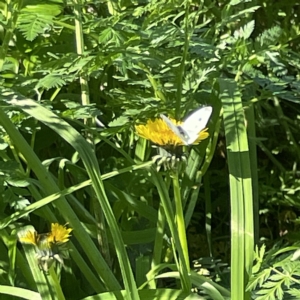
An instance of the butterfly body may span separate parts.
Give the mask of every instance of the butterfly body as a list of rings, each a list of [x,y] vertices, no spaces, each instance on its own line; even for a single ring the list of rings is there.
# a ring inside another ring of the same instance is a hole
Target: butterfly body
[[[212,112],[212,106],[208,106],[199,109],[194,112],[189,116],[186,119],[181,125],[175,125],[169,118],[162,114],[160,115],[161,117],[172,131],[180,138],[185,145],[189,145],[195,142],[199,136],[200,131],[204,129],[210,117]]]

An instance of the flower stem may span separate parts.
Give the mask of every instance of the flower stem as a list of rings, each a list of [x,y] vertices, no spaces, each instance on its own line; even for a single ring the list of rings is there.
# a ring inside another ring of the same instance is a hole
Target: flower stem
[[[183,213],[181,197],[180,184],[179,186],[178,172],[174,171],[172,175],[173,183],[173,187],[175,202],[176,212],[175,214],[176,218],[176,222],[179,238],[183,252],[183,254],[186,266],[187,266],[188,272],[190,271],[189,266],[189,258],[187,242],[186,234],[184,217]]]

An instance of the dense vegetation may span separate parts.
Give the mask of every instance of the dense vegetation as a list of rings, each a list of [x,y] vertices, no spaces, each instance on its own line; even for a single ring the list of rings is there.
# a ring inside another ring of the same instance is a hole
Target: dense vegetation
[[[0,0],[0,7],[0,236],[0,298],[7,299],[248,299],[300,299],[299,282],[300,277],[298,218],[300,207],[299,181],[300,141],[299,75],[300,61],[300,6],[298,1],[247,1],[243,0],[199,1],[125,1]],[[201,106],[213,106],[213,113],[207,126],[209,137],[197,145],[167,147],[168,152],[157,153],[157,146],[137,135],[135,126],[157,118],[163,113],[179,120]]]

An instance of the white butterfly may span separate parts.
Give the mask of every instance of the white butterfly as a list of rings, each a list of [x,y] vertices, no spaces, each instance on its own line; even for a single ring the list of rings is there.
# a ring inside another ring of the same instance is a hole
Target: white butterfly
[[[182,140],[185,145],[189,145],[195,142],[199,136],[200,131],[204,129],[210,117],[212,112],[212,106],[208,106],[199,109],[194,112],[189,116],[185,120],[182,125],[175,125],[169,118],[162,114],[160,115],[161,117],[172,131]]]

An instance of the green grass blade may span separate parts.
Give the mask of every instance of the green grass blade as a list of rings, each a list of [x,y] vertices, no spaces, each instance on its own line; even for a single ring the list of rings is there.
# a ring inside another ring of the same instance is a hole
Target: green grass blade
[[[0,295],[8,295],[18,297],[21,299],[36,300],[42,300],[42,298],[39,293],[28,290],[22,288],[9,286],[1,285],[0,286]],[[6,298],[1,298],[4,299]]]
[[[241,96],[238,90],[236,82],[232,80],[220,79],[220,95],[224,110],[224,123],[226,139],[230,181],[231,213],[231,289],[232,299],[240,299],[238,300],[248,299],[249,295],[244,291],[251,273],[254,246],[253,241],[253,211],[252,184],[248,142],[245,124],[245,120]]]
[[[253,192],[253,200],[254,222],[254,239],[256,245],[259,241],[259,191],[258,180],[257,157],[257,152],[256,147],[257,149],[256,135],[255,120],[254,109],[253,104],[251,104],[246,111],[246,115],[248,127],[247,128],[248,133],[249,149],[251,165],[252,184]]]

